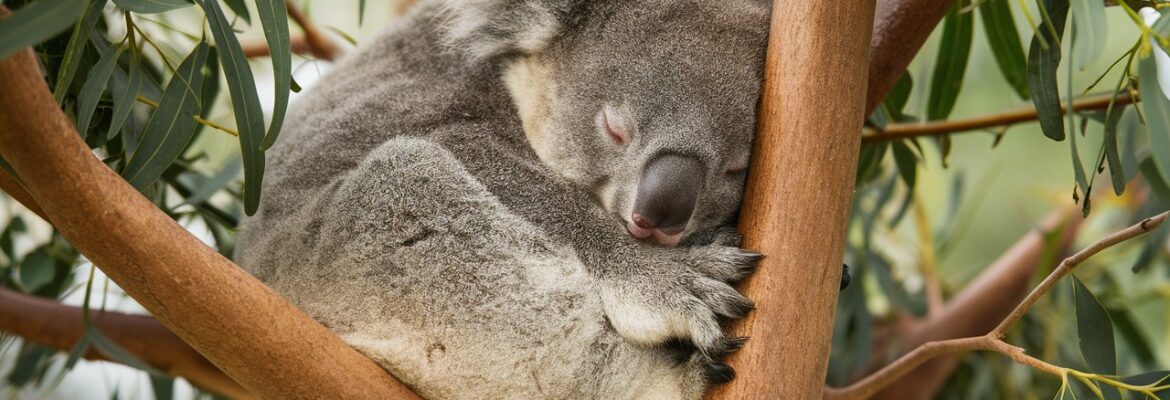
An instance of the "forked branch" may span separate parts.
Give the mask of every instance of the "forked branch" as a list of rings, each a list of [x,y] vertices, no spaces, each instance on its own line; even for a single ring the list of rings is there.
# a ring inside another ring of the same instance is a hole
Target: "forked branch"
[[[1165,212],[1156,216],[1145,219],[1139,223],[1105,237],[1067,258],[1019,303],[1011,314],[1004,318],[998,326],[983,336],[930,342],[918,347],[880,370],[845,388],[838,389],[834,388],[826,389],[826,399],[841,400],[851,400],[868,398],[918,366],[932,359],[943,355],[980,350],[997,352],[1006,355],[1016,362],[1064,378],[1072,371],[1048,363],[1025,354],[1023,349],[1011,345],[1003,341],[1004,334],[1041,298],[1049,292],[1059,280],[1065,277],[1084,261],[1106,249],[1149,232],[1165,222],[1170,212]]]

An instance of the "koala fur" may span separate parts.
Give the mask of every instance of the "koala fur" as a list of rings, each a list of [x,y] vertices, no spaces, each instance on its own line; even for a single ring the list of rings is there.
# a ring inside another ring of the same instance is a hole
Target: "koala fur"
[[[293,108],[280,142],[270,152],[262,206],[241,231],[235,259],[245,268],[426,398],[461,399],[510,398],[698,399],[709,384],[713,362],[743,342],[723,335],[720,321],[740,317],[753,306],[729,285],[748,274],[760,255],[736,248],[736,236],[718,228],[730,222],[740,198],[762,75],[768,8],[763,0],[445,0],[420,3],[407,17],[350,55]],[[657,247],[630,237],[625,219],[646,163],[660,154],[681,154],[701,167],[694,208],[680,247]],[[696,351],[678,351],[672,341],[683,341]]]

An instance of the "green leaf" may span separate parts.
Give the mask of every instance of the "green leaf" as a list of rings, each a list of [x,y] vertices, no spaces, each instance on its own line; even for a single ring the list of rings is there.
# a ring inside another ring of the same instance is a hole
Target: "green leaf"
[[[111,76],[124,49],[120,44],[112,44],[104,53],[96,65],[90,70],[85,82],[78,96],[77,113],[77,129],[82,138],[87,137],[90,122],[97,105],[108,84]]]
[[[242,167],[241,160],[237,158],[229,162],[221,171],[210,177],[200,177],[199,182],[188,186],[194,188],[192,193],[186,197],[184,204],[196,204],[204,202],[216,193],[220,191],[240,175]]]
[[[174,379],[170,377],[151,376],[150,379],[151,385],[155,400],[172,400],[174,397]]]
[[[1136,385],[1140,386],[1149,385],[1163,386],[1167,384],[1170,379],[1170,371],[1156,371],[1125,377],[1120,380],[1123,382],[1132,385]],[[1159,399],[1166,399],[1170,398],[1170,389],[1164,389],[1152,393]]]
[[[1039,122],[1043,132],[1048,137],[1057,141],[1062,141],[1065,137],[1065,130],[1056,73],[1061,59],[1061,55],[1058,37],[1054,37],[1048,29],[1039,29],[1037,34],[1048,44],[1047,49],[1042,45],[1039,38],[1034,37],[1030,46],[1027,69],[1028,85],[1031,90],[1031,96],[1037,112]],[[1068,3],[1064,0],[1041,0],[1047,3],[1046,9],[1050,12],[1052,27],[1058,35],[1062,34],[1068,11]]]
[[[1154,351],[1150,344],[1151,342],[1141,330],[1137,326],[1129,311],[1125,309],[1119,309],[1115,308],[1109,310],[1109,314],[1112,318],[1123,340],[1128,344],[1134,355],[1141,363],[1147,364],[1153,364],[1156,360],[1154,355]]]
[[[1103,1],[1095,0],[1071,0],[1073,27],[1073,33],[1072,44],[1076,49],[1073,56],[1072,65],[1075,69],[1083,70],[1097,60],[1102,54],[1108,37],[1107,18]]]
[[[249,215],[255,213],[259,206],[261,182],[264,170],[264,155],[260,143],[264,136],[264,121],[253,75],[241,47],[216,0],[196,0],[203,8],[207,15],[212,34],[219,49],[220,59],[227,82],[240,135],[240,141],[245,173],[244,200],[245,212]]]
[[[189,2],[184,0],[112,0],[120,8],[136,13],[145,14],[151,14],[164,12],[187,7],[193,5]]]
[[[129,58],[129,70],[124,84],[119,86],[115,87],[114,102],[109,132],[111,137],[122,128],[133,109],[142,86],[143,78],[142,68],[137,57],[132,54]]]
[[[908,71],[902,75],[894,86],[887,95],[884,103],[891,115],[896,121],[901,122],[901,120],[906,119],[904,115],[904,109],[908,101],[912,91],[913,85],[913,78]]]
[[[292,81],[292,67],[288,20],[286,5],[283,0],[256,0],[267,43],[270,49],[270,56],[273,65],[274,81],[274,103],[272,117],[268,132],[261,143],[261,148],[266,150],[274,144],[278,137],[287,111]]]
[[[1102,145],[1104,149],[1105,158],[1109,167],[1111,181],[1115,194],[1119,196],[1123,193],[1128,182],[1127,176],[1120,153],[1118,146],[1117,133],[1119,124],[1127,108],[1124,106],[1116,106],[1106,111],[1106,119],[1104,123],[1104,137]]]
[[[366,6],[367,1],[365,0],[359,0],[359,25],[362,25],[364,22],[364,17]]]
[[[1030,97],[1027,75],[1027,64],[1016,24],[1010,7],[1009,0],[987,0],[979,7],[985,33],[1001,73],[1021,99],[1026,99]]]
[[[1106,375],[1115,375],[1117,370],[1113,324],[1106,310],[1087,287],[1075,276],[1075,275],[1071,275],[1074,285],[1074,301],[1076,306],[1077,328],[1080,349],[1088,367],[1094,373]]]
[[[249,10],[244,0],[224,0],[224,2],[232,11],[234,13],[243,20],[250,25],[252,24],[251,15]],[[264,1],[266,0],[259,0]]]
[[[960,93],[971,46],[974,21],[972,12],[963,13],[959,12],[968,2],[964,0],[960,0],[947,15],[944,21],[943,32],[938,58],[933,71],[927,114],[928,119],[933,120],[946,119],[951,112]]]
[[[1139,79],[1139,87],[1142,107],[1147,126],[1150,153],[1155,165],[1163,177],[1170,176],[1170,99],[1167,99],[1162,90],[1158,79],[1155,58],[1152,56],[1138,61]],[[1155,26],[1160,25],[1164,22],[1170,22],[1170,18],[1161,18]]]
[[[200,42],[182,62],[166,88],[158,107],[146,126],[142,140],[128,162],[122,173],[123,177],[140,191],[144,190],[159,178],[162,174],[182,153],[190,141],[198,125],[194,117],[200,114],[199,96],[204,80],[202,69],[206,63],[209,51],[208,43]]]
[[[85,0],[54,0],[50,1],[37,1],[17,10],[7,18],[0,20],[0,59],[4,59],[19,50],[28,46],[42,42],[65,30],[82,16],[87,9]]]
[[[77,23],[74,28],[66,51],[62,59],[62,63],[54,87],[54,95],[58,103],[62,103],[67,92],[76,74],[82,54],[89,42],[88,36],[94,29],[98,21],[102,16],[102,11],[108,0],[93,0],[89,5],[84,15]]]
[[[56,277],[56,270],[53,257],[48,252],[47,247],[40,247],[28,255],[20,261],[19,274],[21,280],[21,284],[27,293],[33,293],[45,287],[54,281]]]
[[[892,144],[892,148],[893,156],[901,177],[909,190],[912,190],[915,186],[918,158],[912,150],[903,142],[899,141]]]
[[[13,371],[7,378],[9,384],[13,387],[21,387],[28,384],[46,367],[46,363],[50,357],[54,354],[54,351],[34,344],[26,343],[22,347],[14,367]]]

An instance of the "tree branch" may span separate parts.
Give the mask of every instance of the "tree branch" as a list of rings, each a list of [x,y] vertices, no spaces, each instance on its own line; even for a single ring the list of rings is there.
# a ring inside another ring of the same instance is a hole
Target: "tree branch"
[[[1010,357],[1015,361],[1042,371],[1062,376],[1068,370],[1025,355],[1022,349],[1006,344],[1002,339],[1007,330],[1016,322],[1042,297],[1050,291],[1060,279],[1068,275],[1077,266],[1085,260],[1103,250],[1146,233],[1160,225],[1170,216],[1170,212],[1165,212],[1154,217],[1148,218],[1137,224],[1101,239],[1070,257],[1064,259],[1055,270],[1022,301],[1015,308],[999,325],[983,336],[969,338],[930,342],[924,344],[873,374],[843,389],[827,389],[825,398],[836,400],[866,399],[925,362],[939,356],[977,350],[990,350],[999,352]]]
[[[904,337],[905,341],[894,344],[902,349],[913,349],[930,342],[981,335],[991,330],[1011,312],[1027,293],[1029,281],[1035,273],[1036,268],[1049,256],[1056,257],[1064,253],[1072,244],[1083,220],[1078,209],[1070,207],[1049,213],[1036,228],[1024,236],[980,274],[976,279],[950,300],[940,312],[923,321],[911,324]],[[942,356],[925,363],[876,394],[873,399],[907,400],[932,398],[957,365],[958,356]],[[870,367],[875,371],[889,361],[884,356],[889,351],[875,351],[874,364]],[[1060,235],[1051,242],[1047,238],[1054,232]]]
[[[251,392],[266,398],[330,397],[335,398],[416,398],[413,393],[367,358],[356,352],[326,329],[178,225],[94,156],[51,96],[32,50],[21,51],[0,62],[0,98],[0,154],[21,178],[28,193],[62,235],[172,331]]]
[[[749,316],[731,327],[732,336],[751,336],[745,347],[727,360],[741,376],[711,393],[713,398],[731,399],[754,398],[819,398],[825,377],[849,211],[861,137],[856,134],[864,119],[865,61],[872,27],[874,0],[844,2],[816,1],[774,2],[758,131],[739,226],[745,236],[743,246],[766,255],[757,272],[742,284],[743,293],[759,305]],[[816,173],[790,174],[782,172],[795,165]]]
[[[302,29],[303,35],[303,39],[309,53],[320,59],[329,60],[334,60],[341,54],[341,50],[336,43],[323,34],[320,30],[300,9],[293,0],[285,0],[286,5],[289,17]]]
[[[1023,122],[1033,121],[1038,118],[1035,106],[1028,106],[1014,110],[988,115],[964,119],[908,124],[890,124],[885,130],[867,129],[862,138],[862,143],[869,143],[925,136],[933,136],[1005,126]],[[1073,105],[1075,111],[1100,110],[1108,108],[1113,97],[1111,93],[1076,100]],[[1116,98],[1113,106],[1118,107],[1134,103],[1136,99],[1126,93],[1121,93]],[[1067,105],[1062,103],[1062,110],[1067,112]]]
[[[107,312],[103,313],[91,311],[93,324],[104,335],[124,348],[138,359],[173,376],[186,379],[196,386],[236,399],[249,399],[254,397],[152,317]],[[60,304],[50,300],[22,294],[0,287],[0,329],[21,337],[31,342],[60,351],[70,351],[85,335],[81,309]],[[83,357],[93,360],[109,360],[105,356],[91,348]]]

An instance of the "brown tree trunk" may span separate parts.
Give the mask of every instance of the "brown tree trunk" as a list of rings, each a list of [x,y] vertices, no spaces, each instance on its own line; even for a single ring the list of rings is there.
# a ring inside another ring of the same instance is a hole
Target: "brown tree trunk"
[[[732,335],[751,337],[744,348],[728,360],[741,376],[711,394],[716,399],[812,399],[821,397],[827,364],[849,214],[866,99],[867,63],[875,0],[849,1],[776,1],[774,5],[758,134],[740,224],[745,247],[766,254],[757,272],[741,288],[757,304],[757,309],[732,328]]]

